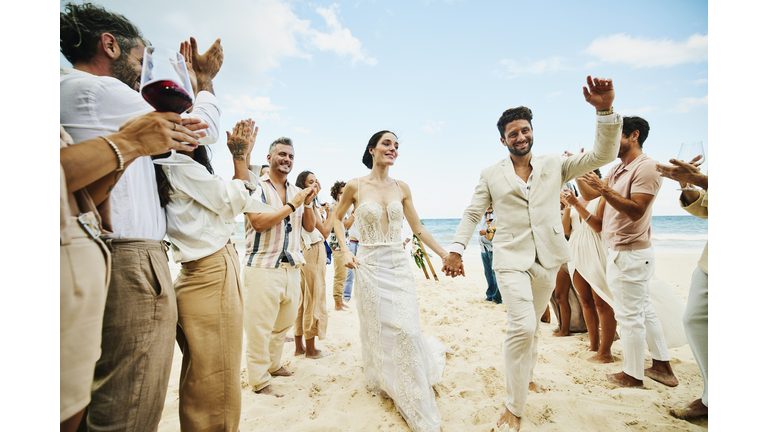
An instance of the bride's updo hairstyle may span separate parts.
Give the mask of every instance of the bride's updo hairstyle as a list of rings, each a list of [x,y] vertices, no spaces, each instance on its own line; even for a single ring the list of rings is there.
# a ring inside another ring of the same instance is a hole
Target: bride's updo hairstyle
[[[372,169],[373,164],[373,160],[372,155],[369,150],[375,148],[378,142],[384,134],[389,133],[393,134],[397,137],[393,132],[387,130],[383,130],[374,134],[370,139],[368,143],[362,159],[363,164],[369,169]]]

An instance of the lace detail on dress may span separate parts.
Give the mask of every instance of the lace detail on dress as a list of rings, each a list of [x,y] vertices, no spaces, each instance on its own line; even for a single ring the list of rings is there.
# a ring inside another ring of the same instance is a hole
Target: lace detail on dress
[[[381,230],[381,220],[383,211],[382,206],[375,202],[364,202],[360,204],[355,212],[357,219],[357,227],[360,233],[360,243],[369,245],[385,243],[401,242],[401,235],[402,225],[404,218],[402,203],[398,201],[394,201],[387,204],[388,229],[385,235]]]
[[[441,378],[437,362],[420,329],[418,304],[415,286],[407,252],[402,248],[401,231],[404,218],[402,203],[394,200],[387,207],[388,229],[385,235],[380,228],[384,209],[376,202],[363,202],[355,211],[360,238],[360,246],[357,255],[360,265],[356,272],[355,288],[360,324],[363,364],[366,388],[373,393],[391,397],[413,432],[439,432],[441,420],[432,388]],[[386,296],[392,303],[383,303],[382,296]],[[383,338],[387,340],[387,351],[385,354]],[[381,323],[384,315],[392,318],[385,318],[386,324]],[[384,327],[387,334],[381,334]]]

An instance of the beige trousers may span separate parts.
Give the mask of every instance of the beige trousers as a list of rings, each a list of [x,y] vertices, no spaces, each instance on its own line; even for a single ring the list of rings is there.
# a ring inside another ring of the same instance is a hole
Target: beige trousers
[[[66,231],[69,236],[69,242],[60,244],[60,422],[68,419],[86,407],[91,399],[91,386],[93,381],[95,366],[101,352],[101,330],[109,280],[110,256],[103,242],[89,238],[77,222],[76,218],[72,217]]]
[[[243,306],[237,254],[232,244],[227,244],[224,248],[204,258],[182,264],[182,268],[174,284],[178,309],[177,341],[183,356],[179,384],[179,406],[180,428],[181,432],[211,430],[237,432],[239,426],[241,410],[240,370],[243,338]]]
[[[298,310],[294,328],[294,335],[298,337],[302,336],[306,339],[317,337],[321,340],[325,338],[327,328],[328,318],[326,307],[325,271],[327,254],[323,242],[315,242],[310,248],[303,251],[306,264],[301,269],[301,291],[298,304]]]
[[[559,266],[551,269],[545,269],[536,261],[530,269],[524,272],[504,270],[495,270],[498,287],[507,310],[508,323],[504,347],[507,397],[505,405],[513,415],[522,417],[528,392],[528,385],[533,379],[533,371],[536,363],[539,323],[555,285],[556,276]]]
[[[344,286],[348,273],[348,269],[344,266],[343,253],[341,250],[334,250],[332,253],[332,260],[334,269],[333,290],[333,296],[334,300],[341,300],[343,297]]]
[[[258,391],[269,385],[271,378],[270,372],[278,370],[281,366],[281,358],[286,334],[293,324],[297,314],[298,302],[300,295],[300,270],[296,267],[292,267],[287,263],[282,263],[276,269],[245,266],[243,272],[244,327],[246,336],[246,362],[249,384],[253,387],[254,391]]]

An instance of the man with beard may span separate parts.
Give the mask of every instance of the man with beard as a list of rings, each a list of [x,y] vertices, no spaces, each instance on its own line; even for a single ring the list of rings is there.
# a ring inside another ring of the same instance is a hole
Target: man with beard
[[[111,281],[108,289],[102,327],[101,356],[96,364],[91,391],[91,399],[84,422],[89,430],[153,431],[157,429],[163,409],[172,363],[177,321],[177,308],[163,238],[166,232],[165,214],[160,206],[154,168],[150,157],[139,157],[122,169],[115,170],[89,186],[89,192],[96,202],[111,193],[110,227],[106,225],[105,242],[111,253]],[[113,134],[131,117],[155,110],[138,93],[145,44],[139,29],[123,16],[88,3],[81,5],[66,4],[66,13],[60,13],[60,45],[62,53],[74,66],[60,69],[60,122],[76,143]],[[194,129],[208,123],[208,137],[218,137],[220,112],[211,84],[224,59],[219,40],[203,55],[198,54],[195,39],[182,43],[182,52],[186,52],[191,81],[198,91],[192,115],[183,115],[180,124],[173,123],[173,129],[185,130],[184,123]]]
[[[656,170],[656,162],[643,153],[642,146],[648,135],[650,127],[647,121],[639,117],[624,117],[618,156],[621,162],[613,166],[602,181],[595,173],[588,173],[577,180],[584,199],[602,198],[595,213],[603,218],[602,234],[608,247],[607,280],[614,299],[615,318],[620,327],[624,358],[622,372],[607,375],[608,381],[622,387],[642,387],[644,375],[670,387],[678,386],[678,381],[673,372],[661,322],[652,305],[650,295],[650,282],[655,270],[655,255],[651,241],[651,227],[652,205],[662,185],[662,177]],[[651,353],[652,366],[644,371],[644,355],[646,342]]]
[[[479,183],[458,227],[450,253],[443,270],[449,276],[465,275],[461,257],[475,228],[492,201],[497,221],[497,230],[493,240],[494,247],[493,268],[507,313],[508,323],[504,345],[507,397],[504,411],[496,425],[507,424],[513,432],[519,430],[528,390],[544,392],[543,388],[533,382],[533,371],[537,356],[537,337],[539,320],[545,310],[555,284],[555,277],[560,266],[571,259],[570,249],[564,237],[559,209],[561,188],[569,180],[607,164],[615,158],[618,151],[621,129],[621,116],[613,112],[612,105],[615,96],[612,80],[588,77],[583,92],[586,101],[597,109],[597,133],[593,150],[571,157],[550,154],[538,157],[530,153],[533,143],[532,113],[527,107],[520,107],[506,110],[497,123],[502,143],[509,151],[509,157],[482,171]]]
[[[258,178],[251,173],[251,182],[256,184],[255,195],[264,203],[274,207],[277,211],[268,213],[245,213],[250,224],[247,228],[245,250],[242,267],[243,286],[244,326],[246,337],[246,362],[249,383],[255,393],[283,397],[270,384],[271,376],[292,376],[291,372],[281,366],[281,358],[287,332],[293,325],[298,313],[301,276],[299,266],[306,264],[301,249],[301,228],[311,232],[315,227],[315,212],[311,203],[319,190],[318,182],[302,190],[288,182],[287,178],[292,169],[294,157],[294,150],[291,138],[277,138],[270,146],[268,156],[269,172]]]

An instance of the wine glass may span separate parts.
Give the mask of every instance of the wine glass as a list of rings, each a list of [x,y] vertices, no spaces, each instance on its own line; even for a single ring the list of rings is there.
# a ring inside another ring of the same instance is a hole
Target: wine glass
[[[684,162],[690,163],[698,167],[703,164],[706,158],[702,143],[701,141],[694,141],[690,142],[686,142],[682,143],[678,156],[678,159]],[[685,190],[697,190],[689,184],[686,184],[686,186],[678,190],[684,191]]]
[[[193,91],[183,55],[173,50],[149,46],[145,48],[141,76],[141,87],[140,91],[144,99],[159,112],[174,112],[180,114],[186,111],[193,106],[194,100]],[[171,149],[171,156],[167,158],[154,159],[153,163],[160,165],[184,165],[192,163],[177,156],[175,150]]]
[[[568,147],[568,152],[572,154],[572,155],[576,155],[580,153],[582,148],[580,141],[570,141]]]

